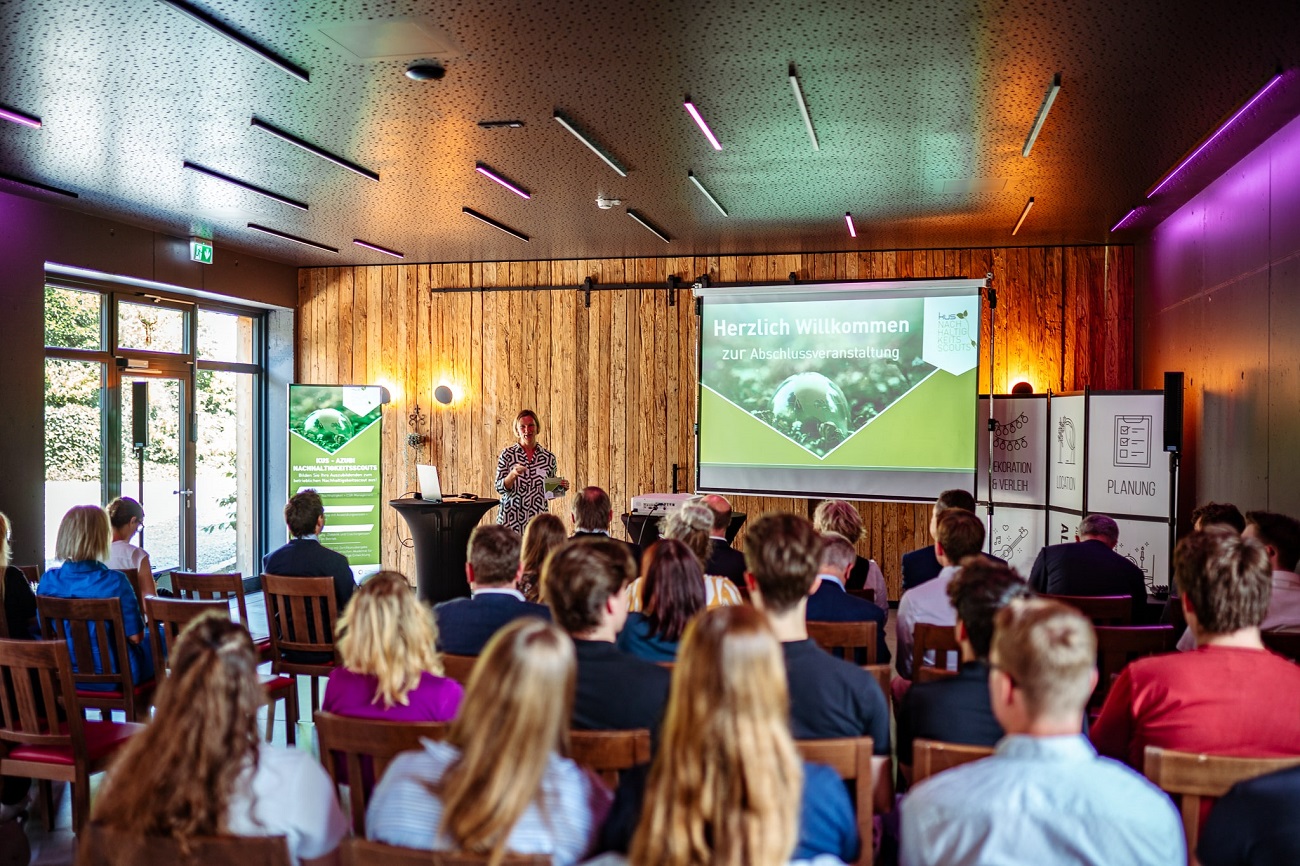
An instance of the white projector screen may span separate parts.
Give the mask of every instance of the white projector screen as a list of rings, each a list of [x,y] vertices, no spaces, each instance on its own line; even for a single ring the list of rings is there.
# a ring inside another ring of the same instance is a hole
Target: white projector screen
[[[699,346],[699,427],[697,439],[697,489],[702,492],[927,501],[949,488],[974,489],[977,397],[982,280],[922,280],[696,289],[702,301]]]

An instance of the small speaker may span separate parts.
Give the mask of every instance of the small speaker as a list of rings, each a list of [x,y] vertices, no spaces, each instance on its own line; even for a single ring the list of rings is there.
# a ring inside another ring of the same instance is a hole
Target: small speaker
[[[1184,372],[1164,372],[1164,448],[1166,452],[1180,453],[1183,449],[1184,388]]]
[[[132,385],[132,442],[134,448],[145,448],[147,444],[148,386],[147,381],[134,381]]]

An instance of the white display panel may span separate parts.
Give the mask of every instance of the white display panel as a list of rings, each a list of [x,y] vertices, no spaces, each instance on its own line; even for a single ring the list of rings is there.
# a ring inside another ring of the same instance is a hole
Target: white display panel
[[[1077,513],[1049,510],[1047,514],[1046,537],[1045,546],[1074,542],[1078,526],[1082,519],[1082,515]]]
[[[996,505],[993,515],[988,515],[986,509],[981,509],[987,533],[985,550],[1006,561],[1027,579],[1034,561],[1043,545],[1046,529],[1047,514],[1043,510]]]
[[[1163,450],[1163,392],[1133,394],[1090,395],[1088,449],[1088,510],[1097,513],[1167,518],[1170,504],[1169,456]]]
[[[1143,570],[1149,591],[1167,590],[1170,582],[1169,537],[1169,524],[1163,522],[1115,518],[1119,528],[1119,541],[1116,547],[1116,552],[1127,558]]]
[[[985,428],[989,415],[989,397],[980,397],[978,409],[979,427],[977,454],[977,499],[987,502],[1035,505],[1045,505],[1048,473],[1048,442],[1045,433],[1047,428],[1048,402],[1045,395],[1025,397],[995,397],[993,401],[993,416],[997,426],[993,436],[992,496],[989,492],[989,438]]]
[[[1053,396],[1050,403],[1050,419],[1048,435],[1050,441],[1049,456],[1049,469],[1051,480],[1048,489],[1048,504],[1055,507],[1082,511],[1084,500],[1084,486],[1086,415],[1086,399],[1083,395]]]

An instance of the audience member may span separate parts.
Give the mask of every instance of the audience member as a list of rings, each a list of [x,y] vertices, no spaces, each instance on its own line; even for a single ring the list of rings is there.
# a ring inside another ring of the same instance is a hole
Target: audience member
[[[568,721],[574,693],[574,653],[572,643],[557,627],[535,618],[522,618],[506,625],[488,643],[470,678],[460,712],[445,741],[423,740],[422,749],[397,756],[374,791],[367,813],[368,838],[406,848],[472,853],[497,863],[506,852],[548,855],[556,866],[576,863],[589,853],[610,803],[610,794],[597,779],[568,759]]]
[[[1297,572],[1297,563],[1300,559],[1300,521],[1285,515],[1261,511],[1249,511],[1246,515],[1247,525],[1242,535],[1257,540],[1265,546],[1272,570],[1271,581],[1271,598],[1266,616],[1260,627],[1264,631],[1300,631],[1300,576]]]
[[[1241,534],[1246,529],[1246,520],[1236,505],[1229,503],[1219,503],[1211,501],[1195,509],[1191,516],[1194,531],[1200,531],[1214,525],[1226,526]]]
[[[394,721],[447,721],[454,717],[463,693],[458,682],[445,677],[437,646],[437,630],[431,610],[417,599],[406,578],[398,572],[381,571],[363,583],[337,624],[337,642],[343,665],[330,673],[321,709],[338,715]]]
[[[574,528],[573,538],[601,537],[612,538],[609,530],[613,519],[613,509],[609,495],[601,487],[589,486],[574,494],[571,512],[571,518]],[[635,563],[639,564],[642,552],[640,546],[629,541],[616,540],[626,546]]]
[[[961,649],[961,664],[956,677],[933,682],[913,684],[898,707],[896,745],[898,763],[910,779],[914,740],[920,738],[970,745],[995,746],[1004,733],[990,703],[988,659],[993,636],[995,615],[1013,601],[1033,597],[1026,582],[1009,567],[996,564],[981,555],[962,559],[960,572],[948,584],[949,599],[956,612],[956,636]]]
[[[806,606],[806,621],[831,622],[872,622],[876,624],[876,663],[887,664],[891,658],[886,639],[887,614],[873,603],[847,594],[845,590],[845,583],[857,557],[854,546],[843,536],[834,533],[822,534],[822,547],[819,560],[818,580]],[[861,664],[866,662],[865,653],[856,660]]]
[[[329,576],[333,578],[338,613],[342,613],[356,588],[354,576],[345,556],[322,545],[318,537],[325,526],[325,515],[321,498],[315,490],[306,489],[292,496],[284,508],[284,516],[291,538],[290,542],[263,557],[263,572],[274,575],[312,577]]]
[[[548,512],[536,515],[527,522],[523,535],[520,556],[520,571],[517,586],[527,602],[540,603],[540,583],[542,566],[547,555],[554,549],[564,544],[568,538],[563,519]]]
[[[637,571],[625,545],[607,538],[566,545],[549,555],[543,568],[542,591],[557,623],[573,638],[577,661],[577,682],[573,710],[573,727],[581,729],[657,729],[667,697],[670,671],[619,650],[615,643],[628,615],[628,586]]]
[[[478,656],[495,632],[518,617],[531,616],[550,620],[550,612],[544,605],[527,602],[515,585],[520,572],[520,535],[504,525],[483,525],[475,528],[471,533],[467,549],[466,574],[472,596],[443,601],[434,607],[437,624],[438,647],[443,652],[459,655]]]
[[[1300,824],[1297,820],[1297,806],[1300,802],[1300,766],[1237,783],[1223,798],[1215,803],[1202,827],[1196,853],[1201,866],[1294,866],[1300,862]]]
[[[834,533],[844,537],[855,549],[855,559],[844,587],[848,590],[871,589],[874,594],[874,603],[887,615],[889,607],[886,585],[882,571],[874,559],[868,559],[856,554],[856,546],[861,539],[864,530],[861,515],[855,505],[843,500],[826,500],[819,504],[815,510],[813,518],[814,526],[821,534]]]
[[[1136,564],[1114,551],[1119,539],[1119,529],[1115,521],[1106,515],[1092,514],[1085,517],[1079,525],[1075,542],[1046,546],[1040,551],[1031,571],[1030,586],[1039,593],[1078,596],[1106,596],[1129,595],[1132,600],[1132,621],[1137,624],[1148,621],[1146,581],[1144,573]]]
[[[1090,623],[1070,607],[1047,599],[1013,602],[998,613],[991,651],[990,695],[994,712],[1007,733],[991,757],[940,773],[920,784],[902,802],[901,863],[905,866],[987,863],[1068,863],[1083,866],[1170,866],[1186,860],[1181,822],[1168,797],[1132,770],[1097,755],[1081,732],[1083,712],[1096,681],[1096,640]]]
[[[96,504],[72,507],[62,518],[56,538],[55,555],[63,564],[45,571],[38,586],[37,595],[61,598],[99,599],[116,598],[120,599],[123,628],[126,634],[130,670],[135,683],[141,684],[154,675],[152,653],[149,642],[144,640],[144,623],[136,593],[124,574],[105,565],[110,550],[111,528],[107,512]],[[95,624],[90,623],[92,666],[96,673],[115,668],[119,661],[101,660]],[[113,684],[89,683],[78,687],[90,691],[108,691]],[[74,667],[80,670],[83,662],[77,661],[70,635],[68,641]]]
[[[35,598],[23,572],[10,564],[11,556],[11,528],[7,516],[0,512],[0,600],[3,604],[3,611],[5,632],[1,636],[16,640],[38,638],[37,610]],[[12,820],[26,809],[31,788],[29,779],[22,777],[2,777],[0,781],[0,823]]]
[[[744,581],[745,562],[743,554],[731,546],[727,538],[727,533],[732,520],[732,507],[726,498],[717,494],[709,494],[698,500],[713,512],[713,520],[710,532],[710,551],[708,559],[704,564],[704,573],[725,577],[730,580],[738,587],[743,587]]]
[[[689,622],[706,607],[703,577],[698,558],[681,542],[674,539],[662,539],[646,552],[641,571],[647,600],[644,612],[630,613],[617,641],[618,648],[651,662],[670,662],[676,660],[679,642]]]
[[[148,553],[138,546],[131,543],[131,539],[142,530],[145,515],[142,506],[137,500],[126,497],[117,497],[106,507],[112,529],[112,540],[107,566],[114,570],[136,569],[140,597],[157,594]]]
[[[903,679],[910,680],[912,676],[914,633],[917,624],[925,623],[952,627],[957,623],[956,612],[949,600],[948,584],[960,571],[959,563],[967,557],[979,554],[985,538],[985,529],[981,520],[972,512],[959,507],[944,509],[935,524],[935,549],[943,569],[937,577],[903,593],[896,621],[896,669]]]
[[[712,540],[710,535],[714,512],[705,505],[692,502],[683,505],[661,521],[662,537],[682,541],[699,561],[702,568],[709,559],[712,551]],[[703,577],[707,607],[711,609],[720,606],[742,604],[744,600],[737,586],[723,576],[706,573]],[[629,591],[630,611],[641,611],[647,599],[644,597],[643,580],[639,578],[633,582]]]
[[[935,546],[931,544],[906,554],[902,557],[902,589],[903,593],[939,576],[944,566],[939,562]],[[929,533],[932,540],[936,540],[936,531],[938,518],[944,511],[955,508],[974,514],[976,510],[976,503],[974,498],[968,491],[960,489],[944,490],[937,499],[932,511],[929,527]],[[997,557],[989,556],[996,561],[1001,562]]]
[[[1234,756],[1300,756],[1300,667],[1264,649],[1259,628],[1270,602],[1270,559],[1262,543],[1218,526],[1186,536],[1175,549],[1174,574],[1186,618],[1196,642],[1196,650],[1135,660],[1122,671],[1111,688],[1091,735],[1098,751],[1141,769],[1147,744],[1184,751]]]
[[[247,631],[221,614],[206,613],[182,633],[170,655],[171,672],[158,690],[154,720],[125,744],[95,801],[94,821],[135,837],[160,836],[185,841],[202,835],[285,836],[295,863],[314,866],[339,863],[337,848],[349,830],[329,777],[308,751],[280,749],[261,742],[256,716],[265,699],[257,671],[258,659]]]

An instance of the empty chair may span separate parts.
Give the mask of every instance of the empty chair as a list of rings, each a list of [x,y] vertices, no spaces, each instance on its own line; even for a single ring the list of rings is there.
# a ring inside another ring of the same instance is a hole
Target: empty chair
[[[977,760],[988,757],[993,754],[994,749],[990,747],[957,744],[919,738],[913,742],[913,755],[912,774],[913,784],[917,784],[936,773]]]
[[[960,651],[953,626],[928,623],[916,623],[913,633],[913,680],[920,682],[927,681],[922,673],[923,669],[928,673],[941,672],[939,676],[948,676],[950,668],[955,669],[955,660]],[[927,664],[926,655],[932,652],[933,661]]]
[[[873,857],[872,835],[873,811],[887,812],[892,806],[889,795],[893,788],[886,780],[890,765],[888,757],[875,757],[872,737],[850,738],[796,741],[796,745],[803,760],[830,767],[845,781],[853,783],[855,805],[859,836],[863,841],[860,858],[855,862],[861,866],[869,866]]]
[[[236,600],[240,622],[252,631],[253,625],[249,619],[243,578],[241,572],[221,573],[200,573],[173,571],[170,575],[172,586],[178,597],[183,599]],[[269,660],[271,656],[269,636],[258,637],[253,635],[255,647],[264,660]]]
[[[319,678],[328,676],[341,661],[334,643],[334,632],[338,614],[333,577],[305,577],[264,574],[262,578],[272,655],[272,672],[277,675],[306,676],[310,678],[312,712],[319,710]]]
[[[1076,608],[1096,625],[1117,626],[1131,625],[1133,610],[1132,596],[1127,595],[1087,596],[1060,595],[1044,594],[1040,597],[1058,601]]]

